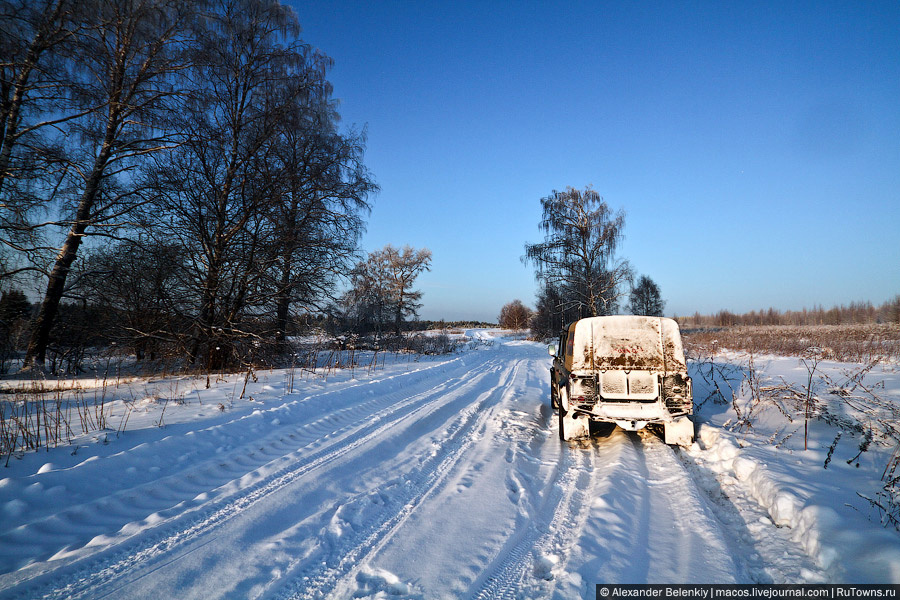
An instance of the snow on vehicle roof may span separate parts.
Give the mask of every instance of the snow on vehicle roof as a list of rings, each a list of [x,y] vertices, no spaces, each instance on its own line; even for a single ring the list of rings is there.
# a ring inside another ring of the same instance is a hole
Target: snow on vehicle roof
[[[676,321],[667,318],[640,316],[606,316],[582,319],[571,324],[569,333],[573,338],[573,349],[570,370],[601,369],[645,369],[669,371],[685,371],[686,367],[679,329]]]

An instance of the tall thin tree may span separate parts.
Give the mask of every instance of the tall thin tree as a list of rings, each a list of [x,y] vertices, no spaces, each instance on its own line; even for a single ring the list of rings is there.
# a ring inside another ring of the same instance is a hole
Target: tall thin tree
[[[184,44],[193,15],[193,4],[182,0],[103,0],[91,6],[92,13],[84,16],[89,24],[82,33],[80,65],[83,90],[90,102],[104,107],[91,113],[81,122],[77,132],[88,148],[81,160],[73,160],[71,171],[77,174],[74,190],[79,190],[71,210],[74,214],[66,222],[68,231],[50,271],[46,291],[33,327],[25,359],[25,368],[43,365],[50,332],[66,286],[66,281],[85,236],[103,232],[120,224],[137,205],[146,199],[143,188],[135,183],[133,170],[142,157],[171,148],[163,121],[173,109],[171,101],[179,94],[171,79],[185,67]],[[122,186],[117,185],[117,179],[129,180]]]
[[[276,154],[280,171],[272,174],[281,181],[275,194],[276,200],[268,214],[272,220],[268,246],[272,268],[266,284],[274,295],[277,343],[285,343],[292,304],[300,304],[306,311],[318,309],[330,296],[341,274],[350,271],[363,227],[362,214],[369,209],[368,197],[378,189],[362,162],[365,138],[362,134],[339,134],[335,126],[336,116],[326,98],[313,96],[309,105],[298,106],[291,117],[283,120],[283,128],[276,142]],[[329,90],[323,86],[323,94]]]
[[[78,34],[84,24],[77,16],[88,8],[77,10],[73,0],[0,0],[0,281],[26,271],[41,272],[41,232],[50,224],[32,222],[35,215],[50,206],[65,168],[59,150],[59,141],[67,123],[94,110],[94,104],[81,105],[73,100],[74,87],[70,75]],[[93,0],[85,0],[85,6]]]

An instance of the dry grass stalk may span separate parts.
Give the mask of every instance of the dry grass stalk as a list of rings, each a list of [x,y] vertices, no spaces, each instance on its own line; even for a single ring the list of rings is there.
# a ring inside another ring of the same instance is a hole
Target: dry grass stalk
[[[900,361],[900,324],[867,324],[863,325],[828,325],[800,326],[786,325],[721,327],[701,329],[683,329],[683,334],[686,350],[693,353],[708,352],[717,353],[722,350],[752,353],[757,355],[764,354],[801,357],[812,347],[821,349],[821,359],[862,363]]]

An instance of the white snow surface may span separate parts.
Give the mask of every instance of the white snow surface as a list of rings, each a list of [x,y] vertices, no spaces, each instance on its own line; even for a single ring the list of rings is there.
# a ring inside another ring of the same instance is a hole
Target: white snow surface
[[[822,462],[834,435],[827,425],[815,424],[810,449],[769,441],[778,425],[772,415],[762,415],[751,433],[728,430],[732,408],[707,402],[698,415],[698,441],[689,449],[671,449],[655,433],[603,428],[590,440],[565,443],[558,439],[556,418],[549,406],[548,371],[547,346],[475,330],[466,334],[493,342],[452,356],[388,360],[383,367],[304,378],[286,371],[261,371],[238,400],[246,376],[230,375],[206,388],[204,378],[129,382],[116,389],[111,423],[124,413],[122,399],[137,400],[126,431],[79,438],[78,445],[25,454],[0,471],[0,598],[592,598],[596,583],[796,583],[811,582],[900,583],[900,534],[880,525],[855,492],[872,492],[891,449],[876,445],[861,456],[859,469],[845,462],[856,452],[854,439],[838,445],[828,470]],[[868,375],[881,379],[885,397],[900,402],[900,376],[888,366]],[[761,370],[801,378],[796,359],[768,357]],[[695,376],[695,397],[705,391]]]

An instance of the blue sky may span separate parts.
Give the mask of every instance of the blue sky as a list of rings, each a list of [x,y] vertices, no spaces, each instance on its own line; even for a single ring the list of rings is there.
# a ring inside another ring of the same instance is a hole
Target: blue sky
[[[432,249],[433,269],[417,280],[424,294],[422,318],[494,320],[503,304],[517,297],[532,307],[536,288],[532,268],[521,263],[525,243],[539,241],[540,199],[555,190],[592,185],[612,208],[626,210],[625,240],[619,253],[660,285],[668,315],[769,308],[791,309],[866,300],[879,304],[900,292],[900,2],[358,2],[293,0],[306,41],[335,59],[330,76],[345,126],[368,127],[366,162],[380,186],[362,245],[368,252],[389,243]]]

